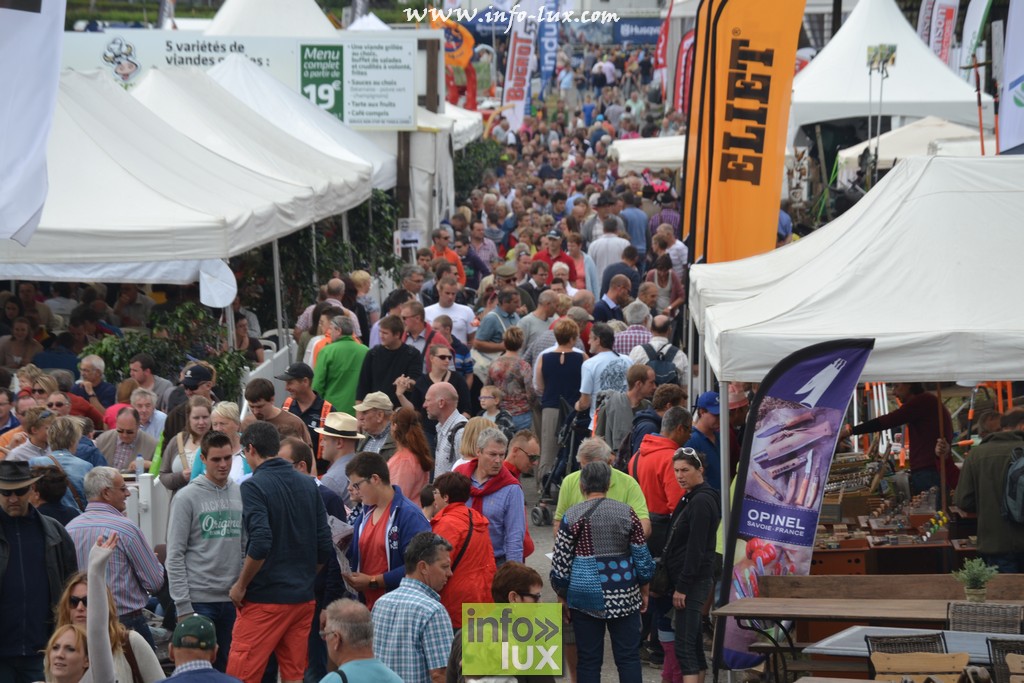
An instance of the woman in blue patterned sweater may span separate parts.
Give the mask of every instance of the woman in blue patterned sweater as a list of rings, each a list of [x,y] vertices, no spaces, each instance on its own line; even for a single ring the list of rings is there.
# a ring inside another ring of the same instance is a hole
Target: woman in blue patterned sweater
[[[653,575],[654,563],[647,547],[639,518],[629,506],[606,496],[610,484],[611,469],[607,462],[594,462],[583,467],[579,484],[586,500],[569,509],[561,522],[555,544],[550,578],[552,586],[563,604],[568,606],[578,648],[577,681],[600,681],[605,631],[609,633],[620,683],[640,683],[642,678],[639,654],[642,612],[646,611],[648,602],[648,584]]]

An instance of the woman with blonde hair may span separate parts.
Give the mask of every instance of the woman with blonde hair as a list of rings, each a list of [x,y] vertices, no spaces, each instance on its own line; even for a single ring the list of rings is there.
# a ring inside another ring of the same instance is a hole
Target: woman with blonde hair
[[[186,426],[164,445],[159,477],[162,485],[170,491],[176,491],[190,482],[192,469],[201,459],[197,457],[203,436],[211,429],[210,417],[212,409],[210,400],[200,395],[193,395],[188,400],[186,410]]]
[[[230,439],[233,454],[231,470],[229,474],[229,478],[239,484],[250,476],[252,471],[242,452],[240,441],[241,426],[240,409],[236,402],[220,401],[213,407],[210,418],[211,430],[225,434]],[[202,475],[205,471],[205,462],[199,457],[193,464],[190,481]]]
[[[128,629],[120,623],[112,593],[105,587],[108,606],[106,613],[109,636],[117,682],[122,683],[150,683],[164,679],[165,675],[153,650],[139,633]],[[65,629],[78,629],[82,635],[81,651],[85,653],[85,631],[88,619],[88,573],[79,571],[70,577],[56,607],[56,625],[55,635]],[[47,659],[53,652],[53,648],[47,647]],[[47,672],[52,671],[48,663]],[[48,680],[58,680],[48,676]]]
[[[460,446],[459,460],[453,463],[452,470],[459,466],[477,458],[477,441],[479,436],[485,429],[495,427],[495,423],[486,417],[477,416],[469,419],[463,429],[463,434]]]
[[[89,661],[87,651],[87,637],[84,628],[69,624],[55,629],[46,646],[44,656],[44,668],[46,680],[50,683],[77,683],[82,680],[89,667]]]
[[[406,497],[415,502],[423,488],[429,482],[429,473],[433,471],[434,463],[427,439],[422,427],[419,414],[413,408],[400,408],[392,417],[391,433],[398,450],[388,461],[391,484],[398,486]]]
[[[364,270],[357,270],[352,272],[349,276],[356,288],[356,299],[358,303],[362,305],[367,315],[371,326],[377,322],[381,316],[381,308],[377,301],[370,294],[372,280],[370,274]]]

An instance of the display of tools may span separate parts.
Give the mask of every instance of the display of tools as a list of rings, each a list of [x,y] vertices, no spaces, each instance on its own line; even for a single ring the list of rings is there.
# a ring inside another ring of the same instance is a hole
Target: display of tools
[[[799,456],[776,465],[765,468],[765,472],[773,479],[777,479],[787,473],[805,466],[807,460],[807,456]]]
[[[755,482],[770,495],[781,502],[785,502],[785,496],[781,493],[757,471],[751,473]]]
[[[812,449],[808,455],[804,476],[797,494],[793,502],[798,505],[807,506],[803,501],[805,500],[808,489],[810,483],[813,464],[813,459],[814,453]]]
[[[813,422],[814,418],[813,411],[809,410],[801,412],[792,418],[783,423],[772,424],[756,434],[757,438],[767,438],[781,431],[787,430],[791,430],[802,424]]]
[[[821,422],[802,429],[781,432],[766,446],[765,450],[753,456],[753,460],[763,467],[776,462],[797,451],[805,448],[823,438],[831,436],[833,432],[831,424],[827,422]]]
[[[810,508],[816,499],[821,483],[821,476],[819,472],[815,471],[812,478],[805,497],[802,503],[803,508],[804,507]],[[813,463],[813,453],[810,459]]]

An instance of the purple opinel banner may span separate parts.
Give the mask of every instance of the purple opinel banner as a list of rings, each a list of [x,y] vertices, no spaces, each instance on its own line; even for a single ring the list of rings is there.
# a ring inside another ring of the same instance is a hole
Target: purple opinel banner
[[[750,406],[734,488],[719,604],[759,595],[758,577],[766,575],[808,574],[822,496],[842,423],[853,392],[875,341],[871,339],[846,339],[817,344],[791,354],[770,370]],[[716,628],[715,659],[729,669],[745,669],[760,663],[764,657],[749,652],[749,645],[758,637],[756,631],[739,629],[735,619],[729,619],[724,629]]]

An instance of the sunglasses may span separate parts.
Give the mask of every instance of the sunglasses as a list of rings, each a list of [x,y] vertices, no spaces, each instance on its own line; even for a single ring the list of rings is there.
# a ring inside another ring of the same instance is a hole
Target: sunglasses
[[[33,388],[32,391],[33,394],[42,395],[46,394],[47,390],[43,388]]]
[[[77,608],[79,605],[87,607],[87,597],[83,597],[71,596],[69,600],[70,607],[73,609]]]
[[[442,360],[449,361],[452,359],[452,355],[443,355],[439,354],[434,357]]]
[[[116,431],[119,434],[127,434],[131,435],[136,433],[136,430],[131,430],[118,428]]]
[[[46,404],[47,409],[48,408],[62,408],[68,405],[64,402],[51,402]]]
[[[26,486],[16,489],[0,489],[0,496],[6,497],[17,496],[19,497],[27,494],[31,488],[31,486]]]

